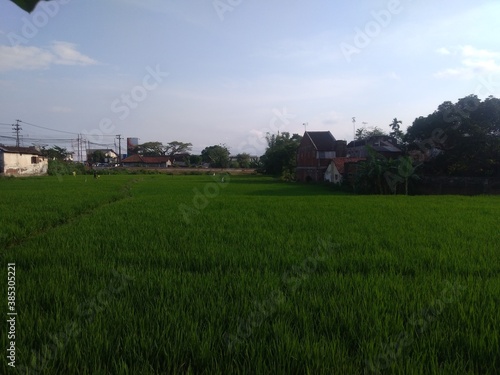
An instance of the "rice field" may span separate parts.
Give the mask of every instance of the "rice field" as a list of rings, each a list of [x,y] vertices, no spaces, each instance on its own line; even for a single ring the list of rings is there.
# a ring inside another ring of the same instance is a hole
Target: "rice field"
[[[257,176],[223,176],[117,175],[95,179],[84,176],[0,179],[0,235],[4,324],[0,331],[3,351],[0,374],[426,374],[497,374],[500,370],[500,230],[500,196],[357,196],[338,193],[326,186],[285,183]],[[15,264],[15,369],[7,357],[10,344],[8,318],[8,264]]]

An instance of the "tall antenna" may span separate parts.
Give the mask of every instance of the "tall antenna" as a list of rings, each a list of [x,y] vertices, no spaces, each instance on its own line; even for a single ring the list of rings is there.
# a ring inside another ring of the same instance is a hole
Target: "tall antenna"
[[[307,122],[305,123],[303,123],[304,129],[305,127],[305,132],[307,132],[307,128],[308,124]]]
[[[356,117],[352,117],[353,127],[353,142],[356,138]]]

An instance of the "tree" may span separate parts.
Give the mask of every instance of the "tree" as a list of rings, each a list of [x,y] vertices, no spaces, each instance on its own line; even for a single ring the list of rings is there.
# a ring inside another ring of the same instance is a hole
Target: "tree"
[[[426,174],[458,176],[500,176],[500,99],[490,97],[482,101],[476,95],[470,95],[460,99],[455,103],[448,101],[444,102],[431,114],[417,118],[409,128],[404,138],[409,144],[410,149],[419,151],[424,157],[424,170]]]
[[[250,154],[246,153],[241,153],[236,156],[236,159],[238,163],[241,168],[250,168],[251,162],[251,158]]]
[[[190,143],[185,143],[177,141],[174,141],[167,143],[167,145],[163,146],[163,150],[164,154],[171,156],[177,155],[180,154],[188,153],[190,152],[192,148],[192,144]]]
[[[219,168],[227,168],[229,165],[229,150],[226,145],[222,144],[223,145],[217,145],[206,147],[201,153],[202,160],[211,164],[212,167]]]
[[[419,167],[414,165],[412,160],[410,156],[405,156],[398,159],[398,171],[397,169],[398,174],[404,181],[405,195],[408,195],[408,187],[410,179],[420,179],[416,173],[416,168]]]
[[[48,157],[49,159],[56,160],[64,161],[70,153],[64,148],[62,148],[58,146],[54,146],[48,149],[43,149],[42,152],[43,155]]]
[[[402,124],[402,121],[397,119],[398,118],[394,118],[392,122],[389,126],[390,126],[392,130],[388,135],[394,138],[401,144],[404,134],[400,129],[400,124]]]
[[[197,166],[201,164],[202,163],[202,159],[201,155],[190,155],[189,158],[189,164],[195,166]]]
[[[284,133],[273,134],[267,133],[266,138],[268,145],[265,154],[261,157],[262,168],[264,173],[274,175],[282,175],[285,173],[292,174],[295,172],[297,151],[302,137],[298,134],[293,134],[291,137],[289,132],[282,132]]]
[[[165,155],[165,146],[160,142],[147,142],[145,143],[137,146],[137,153],[144,156],[161,156]]]
[[[363,127],[359,128],[356,130],[355,139],[357,140],[361,140],[369,138],[373,136],[383,136],[387,135],[384,131],[376,126],[374,127],[365,128]]]
[[[95,151],[89,155],[89,161],[93,163],[104,163],[106,160],[106,156],[104,152],[99,150]]]
[[[13,2],[21,8],[26,11],[31,13],[36,6],[40,0],[10,0]],[[48,1],[50,0],[46,0],[44,1]]]

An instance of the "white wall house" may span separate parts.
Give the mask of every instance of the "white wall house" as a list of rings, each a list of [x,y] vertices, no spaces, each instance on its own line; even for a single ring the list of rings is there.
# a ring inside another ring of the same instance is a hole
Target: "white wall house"
[[[324,180],[336,184],[341,184],[345,177],[346,179],[346,173],[346,169],[350,165],[351,172],[356,172],[356,167],[352,168],[353,165],[361,161],[366,160],[363,158],[338,157],[340,158],[333,158],[326,171],[324,176]]]
[[[33,147],[23,147],[1,146],[0,144],[0,176],[33,176],[46,175],[48,170],[48,159],[42,155],[38,150]]]
[[[342,175],[333,161],[329,164],[324,176],[325,181],[327,181],[336,184],[340,184],[342,181],[343,176]]]

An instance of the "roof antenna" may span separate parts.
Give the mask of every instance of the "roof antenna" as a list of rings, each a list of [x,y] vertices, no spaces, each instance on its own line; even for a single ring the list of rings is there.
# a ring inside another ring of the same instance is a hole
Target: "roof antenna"
[[[356,137],[356,125],[355,127],[356,121],[356,117],[352,117],[353,127],[353,141],[355,141]]]
[[[307,128],[308,124],[307,122],[305,123],[303,123],[304,129],[305,127],[305,132],[307,132]]]

